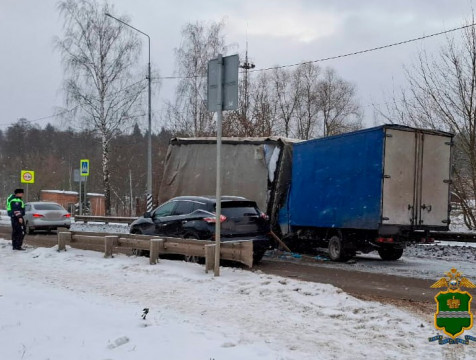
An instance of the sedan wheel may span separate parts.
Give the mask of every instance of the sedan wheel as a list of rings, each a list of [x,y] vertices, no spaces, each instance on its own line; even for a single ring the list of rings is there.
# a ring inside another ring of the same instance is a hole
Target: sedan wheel
[[[34,233],[34,229],[29,226],[28,221],[26,224],[26,233],[28,234],[32,234]]]

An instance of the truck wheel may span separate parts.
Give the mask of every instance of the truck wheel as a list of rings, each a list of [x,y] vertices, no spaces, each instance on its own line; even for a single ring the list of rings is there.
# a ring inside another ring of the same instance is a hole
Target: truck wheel
[[[401,257],[403,253],[403,249],[397,248],[379,248],[378,252],[382,260],[397,260]]]
[[[328,247],[329,256],[332,261],[345,261],[349,260],[352,256],[352,252],[347,252],[343,247],[342,239],[339,236],[335,235],[330,238],[329,242]]]

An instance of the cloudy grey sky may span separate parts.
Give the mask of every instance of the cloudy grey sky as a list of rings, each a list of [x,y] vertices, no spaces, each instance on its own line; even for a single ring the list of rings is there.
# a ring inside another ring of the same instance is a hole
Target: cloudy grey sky
[[[132,25],[150,35],[152,65],[159,70],[161,76],[174,75],[174,48],[179,46],[181,29],[187,22],[226,20],[226,42],[238,44],[240,53],[244,53],[247,36],[249,56],[259,69],[314,60],[379,46],[434,33],[461,26],[471,17],[472,0],[240,0],[200,0],[109,0],[115,5],[115,15],[129,15]],[[53,49],[53,37],[62,34],[62,22],[56,9],[57,0],[0,0],[0,130],[24,117],[43,127],[47,122],[60,125],[52,115],[56,109],[63,106],[63,98],[61,90],[63,74],[59,53]],[[372,103],[383,103],[393,88],[403,85],[403,65],[410,65],[421,49],[436,52],[446,41],[445,35],[426,40],[360,55],[319,63],[336,69],[339,75],[357,87],[359,100],[366,114],[366,124],[373,125]],[[153,98],[154,128],[158,129],[163,121],[160,116],[163,99],[173,92],[174,80],[164,80],[162,88]],[[144,55],[147,44],[144,38]],[[144,68],[148,60],[144,57]]]

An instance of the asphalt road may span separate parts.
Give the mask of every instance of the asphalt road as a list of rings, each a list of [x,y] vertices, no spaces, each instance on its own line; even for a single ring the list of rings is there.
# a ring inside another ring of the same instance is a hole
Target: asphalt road
[[[434,290],[429,288],[435,281],[373,272],[357,271],[349,264],[349,269],[332,267],[321,265],[317,262],[302,262],[298,263],[290,261],[264,258],[261,263],[253,267],[252,271],[260,271],[267,274],[272,274],[299,280],[331,284],[354,296],[368,300],[374,300],[412,308],[428,314],[435,311]],[[56,232],[49,233],[40,233],[26,236],[24,242],[26,246],[41,247],[51,247],[58,243]],[[11,238],[10,228],[0,225],[0,237],[7,239]]]

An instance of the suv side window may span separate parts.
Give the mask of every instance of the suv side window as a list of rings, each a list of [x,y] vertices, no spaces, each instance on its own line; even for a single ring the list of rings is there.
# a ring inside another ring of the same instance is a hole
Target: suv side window
[[[207,205],[206,203],[198,202],[194,202],[192,203],[193,205],[192,212],[196,210],[207,210]]]
[[[191,201],[177,201],[177,205],[173,213],[173,215],[183,215],[188,214],[192,212],[193,204]]]
[[[154,218],[156,219],[160,217],[169,216],[171,216],[173,212],[174,207],[175,209],[176,202],[172,201],[164,204],[158,208],[157,209],[154,213]]]

